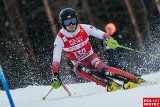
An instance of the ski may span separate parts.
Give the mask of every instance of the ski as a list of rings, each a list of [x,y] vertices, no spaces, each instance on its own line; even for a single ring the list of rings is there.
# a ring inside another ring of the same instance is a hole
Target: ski
[[[144,79],[140,78],[140,74],[139,76],[136,75],[137,77],[135,81],[132,80],[121,75],[118,75],[116,74],[112,76],[108,76],[92,70],[87,67],[83,65],[80,65],[78,68],[79,71],[83,76],[99,85],[104,86],[102,87],[106,87],[108,92],[114,92],[114,91],[123,89],[126,90],[138,87],[142,84],[141,83],[147,82]],[[135,75],[136,74],[131,74],[131,75]]]
[[[121,85],[111,79],[111,78],[101,74],[98,72],[96,72],[83,65],[79,65],[78,69],[81,74],[86,78],[94,82],[98,85],[100,85],[108,89],[106,90],[109,92],[115,91],[119,89],[120,89]]]

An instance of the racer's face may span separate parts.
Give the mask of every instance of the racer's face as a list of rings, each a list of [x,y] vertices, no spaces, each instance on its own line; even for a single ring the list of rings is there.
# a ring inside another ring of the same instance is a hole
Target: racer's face
[[[74,32],[76,30],[77,26],[76,24],[71,24],[68,26],[66,26],[66,29],[71,32]]]

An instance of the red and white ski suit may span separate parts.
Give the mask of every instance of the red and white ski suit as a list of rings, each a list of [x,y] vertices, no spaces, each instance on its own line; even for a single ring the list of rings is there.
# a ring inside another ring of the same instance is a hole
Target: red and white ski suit
[[[81,63],[86,66],[96,71],[101,72],[102,70],[106,65],[98,56],[98,55],[94,53],[90,42],[89,40],[89,36],[93,36],[97,38],[102,39],[106,38],[106,36],[111,37],[108,35],[106,35],[106,33],[90,25],[83,24],[79,24],[77,27],[76,31],[72,32],[68,32],[68,31],[62,28],[59,32],[55,40],[54,45],[53,57],[52,68],[52,73],[59,73],[61,56],[63,50],[70,59],[74,66],[74,72],[83,78],[83,74],[82,76],[77,70],[77,66]],[[131,76],[120,70],[114,69],[116,68],[108,68],[107,71],[122,75],[129,75],[127,76],[133,79],[136,77],[132,75]]]

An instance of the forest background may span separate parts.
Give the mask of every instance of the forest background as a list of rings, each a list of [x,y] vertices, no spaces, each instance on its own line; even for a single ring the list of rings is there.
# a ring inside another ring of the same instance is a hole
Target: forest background
[[[51,81],[51,67],[53,50],[53,46],[54,40],[58,32],[61,28],[58,15],[61,9],[68,7],[74,8],[77,11],[79,23],[90,24],[104,31],[104,26],[108,23],[113,22],[117,27],[118,35],[122,36],[120,44],[142,51],[148,52],[155,55],[160,53],[160,49],[158,49],[160,46],[160,0],[0,0],[0,64],[1,64],[7,79],[10,88],[14,89],[15,88],[25,87],[29,85],[49,85]],[[160,61],[154,58],[151,58],[142,54],[131,52],[124,50],[118,50],[118,49],[110,51],[105,50],[101,40],[94,38],[90,38],[95,52],[109,65],[120,69],[135,73],[143,74],[159,71],[160,68],[159,63]],[[61,77],[62,81],[66,84],[81,82],[88,82],[77,77],[73,72],[72,68],[73,66],[67,57],[63,53],[61,63]],[[1,82],[0,85],[1,88]]]

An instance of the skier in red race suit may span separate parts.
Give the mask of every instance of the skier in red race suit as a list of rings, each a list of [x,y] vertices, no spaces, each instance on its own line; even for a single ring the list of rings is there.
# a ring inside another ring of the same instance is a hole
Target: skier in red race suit
[[[132,81],[136,81],[137,80],[137,76],[128,72],[123,71],[112,67],[108,67],[98,56],[95,52],[94,54],[89,38],[89,36],[93,36],[97,38],[101,39],[104,41],[106,41],[111,38],[110,34],[108,34],[98,29],[97,29],[91,25],[83,24],[78,24],[78,19],[75,10],[71,8],[65,8],[60,12],[59,17],[59,19],[62,26],[62,28],[59,32],[55,40],[54,45],[53,57],[52,68],[52,72],[53,76],[52,81],[52,87],[58,89],[61,85],[61,81],[59,77],[60,65],[62,51],[62,49],[69,58],[70,59],[74,66],[74,71],[79,77],[91,80],[92,81],[107,88],[108,91],[114,91],[119,89],[118,85],[116,82],[112,81],[108,81],[106,82],[98,79],[91,75],[90,74],[89,70],[91,70],[100,74],[105,75],[109,77],[111,77],[115,75],[119,75],[128,79]],[[106,87],[109,86],[111,87]]]

